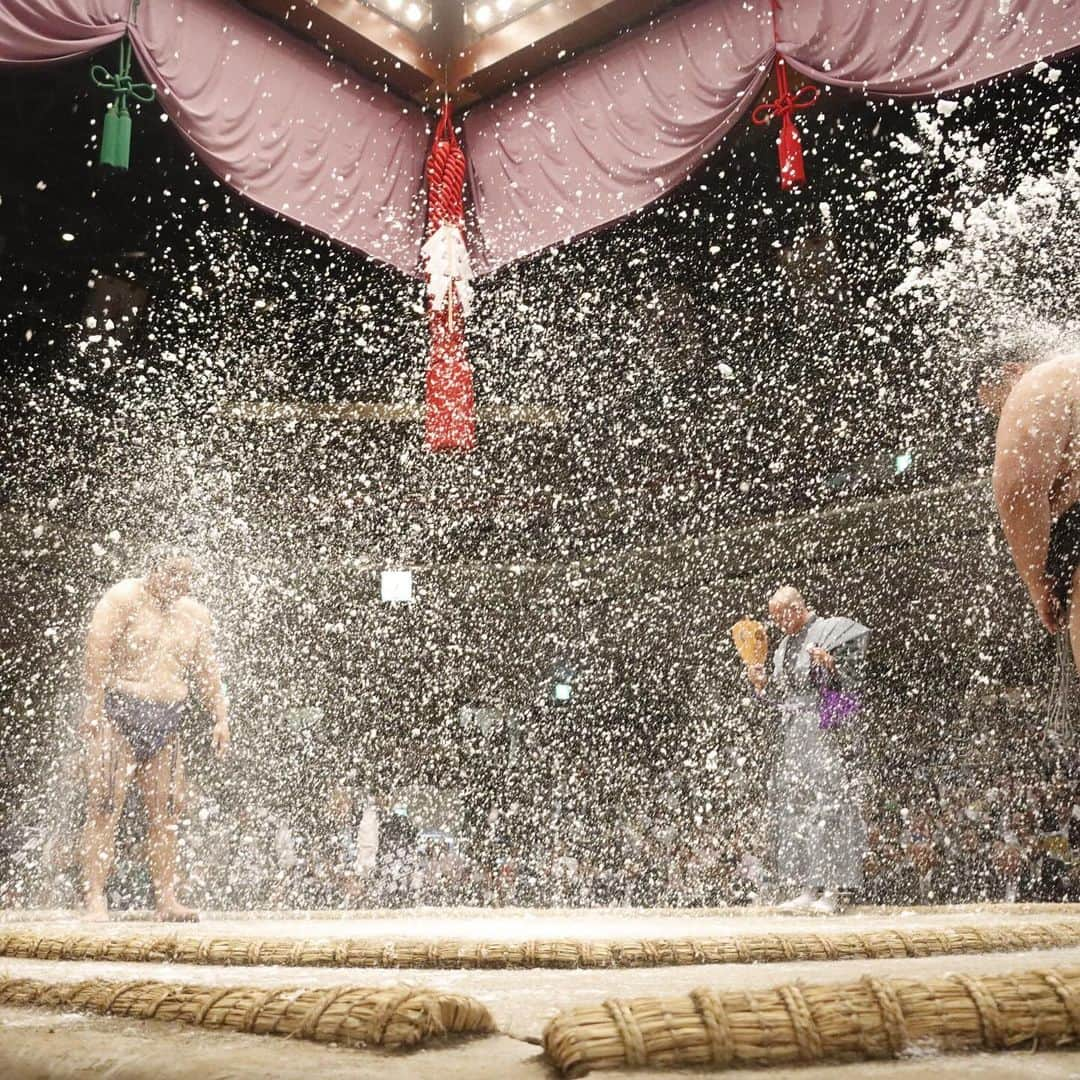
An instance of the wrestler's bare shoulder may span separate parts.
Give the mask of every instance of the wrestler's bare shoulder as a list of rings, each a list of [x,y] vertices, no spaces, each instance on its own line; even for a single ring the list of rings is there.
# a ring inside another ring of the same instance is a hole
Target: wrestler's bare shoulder
[[[200,602],[189,596],[185,596],[176,601],[175,606],[176,611],[189,619],[202,625],[209,625],[211,621],[211,616],[208,608]]]
[[[1016,383],[1009,395],[1002,410],[998,431],[998,442],[1008,444],[1016,435],[1050,437],[1069,426],[1074,404],[1080,396],[1080,357],[1060,356],[1043,362],[1028,370]]]
[[[1067,393],[1076,394],[1080,393],[1080,353],[1063,353],[1054,356],[1031,368],[1018,381],[1015,389],[1019,392],[1017,397],[1029,400]]]
[[[143,593],[143,581],[138,578],[128,578],[116,583],[108,588],[100,598],[98,606],[117,609],[128,608],[136,604],[141,600]]]

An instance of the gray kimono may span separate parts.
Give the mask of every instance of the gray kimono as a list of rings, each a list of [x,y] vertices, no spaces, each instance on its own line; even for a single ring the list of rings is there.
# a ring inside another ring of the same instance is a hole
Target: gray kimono
[[[826,673],[813,671],[808,650],[815,646],[829,651],[836,662],[836,671],[827,675],[827,688],[849,692],[861,687],[870,629],[848,618],[811,618],[803,630],[782,640],[773,657],[773,676],[765,696],[780,708],[781,720],[779,755],[769,784],[770,824],[774,839],[778,886],[789,893],[815,887],[830,890],[859,888],[867,833],[860,809],[857,776],[843,761],[838,740],[848,733],[821,728],[821,680]]]

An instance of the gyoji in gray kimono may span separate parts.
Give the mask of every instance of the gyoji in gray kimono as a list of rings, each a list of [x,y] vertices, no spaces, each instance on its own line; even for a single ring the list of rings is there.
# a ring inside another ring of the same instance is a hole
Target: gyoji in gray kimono
[[[772,597],[769,606],[770,618],[785,634],[773,656],[771,679],[762,664],[747,671],[751,682],[780,712],[780,747],[769,785],[770,831],[774,839],[776,876],[779,887],[791,898],[780,907],[835,913],[841,895],[860,888],[867,830],[861,812],[857,774],[844,762],[840,746],[847,733],[842,730],[858,710],[858,694],[862,684],[870,629],[848,618],[818,618],[806,605],[798,590],[785,586]]]

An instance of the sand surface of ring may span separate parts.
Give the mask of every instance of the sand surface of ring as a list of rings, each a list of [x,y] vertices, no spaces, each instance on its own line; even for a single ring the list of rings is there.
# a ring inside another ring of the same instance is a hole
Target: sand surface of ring
[[[62,1014],[35,1009],[0,1008],[0,1077],[88,1077],[214,1080],[218,1077],[302,1078],[308,1080],[366,1077],[448,1080],[543,1080],[554,1076],[535,1044],[549,1018],[563,1008],[619,997],[679,995],[699,986],[727,989],[766,987],[797,979],[807,982],[850,981],[866,975],[927,978],[954,972],[989,974],[1052,966],[1080,966],[1080,949],[897,959],[629,969],[440,970],[256,967],[0,959],[0,975],[60,982],[96,977],[122,981],[147,979],[198,984],[308,987],[407,983],[469,994],[490,1007],[502,1035],[462,1040],[401,1055],[316,1045],[290,1040],[188,1029],[178,1025]],[[57,912],[18,919],[8,913],[1,928],[117,936],[167,932],[203,937],[253,937],[514,940],[561,938],[596,940],[716,936],[781,932],[835,932],[1062,921],[1080,915],[1080,908],[1000,906],[929,911],[860,911],[834,918],[783,917],[763,912],[634,912],[396,911],[344,917],[266,918],[214,918],[196,926],[164,927],[157,923],[129,921],[93,925]],[[1080,1050],[1055,1053],[919,1057],[902,1062],[726,1074],[734,1076],[822,1080],[826,1078],[970,1076],[1080,1078]],[[612,1077],[701,1076],[696,1071],[645,1072],[623,1071]]]
[[[207,912],[198,924],[160,924],[141,913],[122,913],[106,924],[88,923],[72,912],[4,912],[0,917],[0,932],[23,929],[53,932],[100,934],[116,937],[168,933],[199,937],[336,939],[346,937],[385,940],[452,940],[504,942],[536,940],[582,940],[595,941],[661,939],[805,932],[871,932],[883,930],[1057,922],[1080,917],[1080,904],[1040,905],[991,904],[933,908],[895,908],[861,907],[833,917],[787,915],[765,908],[639,910],[626,908],[565,910],[447,908],[443,909],[400,909],[350,912]]]
[[[539,910],[527,908],[402,908],[364,912],[206,912],[199,923],[159,923],[144,913],[121,913],[106,923],[88,922],[72,912],[5,912],[0,915],[0,933],[24,930],[56,935],[66,933],[119,937],[174,933],[184,937],[244,939],[291,937],[313,941],[332,941],[348,937],[377,941],[525,942],[530,941],[635,941],[780,933],[872,933],[876,931],[986,927],[1080,920],[1080,904],[988,904],[927,908],[855,907],[845,914],[830,917],[780,914],[767,907],[738,907],[697,910],[684,909],[585,908],[577,910]]]

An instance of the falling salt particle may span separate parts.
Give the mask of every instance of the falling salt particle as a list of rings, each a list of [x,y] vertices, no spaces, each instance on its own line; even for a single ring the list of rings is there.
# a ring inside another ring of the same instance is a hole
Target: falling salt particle
[[[32,536],[36,539],[40,539],[44,532],[44,526],[39,523],[32,531]]]
[[[734,370],[727,364],[721,361],[718,365],[718,370],[725,379],[730,379],[734,377]]]
[[[42,180],[39,180],[36,185],[36,189],[39,191],[43,191],[46,190],[47,186],[46,182]]]
[[[937,111],[941,116],[948,117],[952,115],[959,106],[959,102],[948,100],[938,100],[936,104]]]
[[[91,550],[94,555],[95,556],[100,558],[106,554],[106,550],[103,546],[96,542],[91,545]]]
[[[109,541],[113,543],[119,543],[120,539],[120,535],[117,530],[113,530],[109,532],[108,537]]]
[[[903,153],[909,155],[917,155],[923,153],[923,148],[921,144],[902,133],[898,133],[894,141],[894,145]]]
[[[61,239],[66,242],[70,242],[75,239],[74,234],[67,232],[61,233]]]

